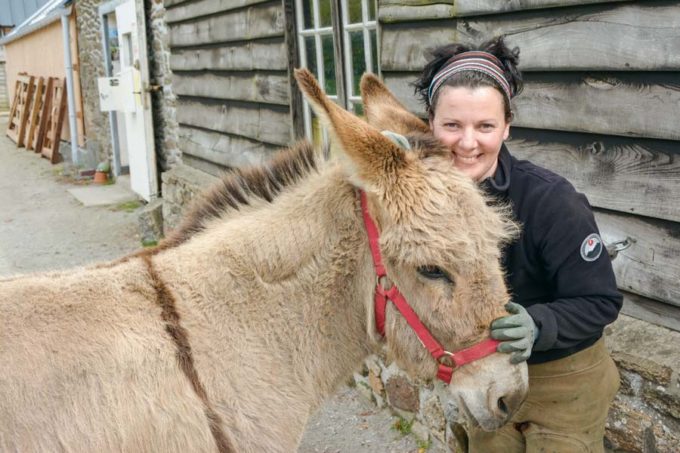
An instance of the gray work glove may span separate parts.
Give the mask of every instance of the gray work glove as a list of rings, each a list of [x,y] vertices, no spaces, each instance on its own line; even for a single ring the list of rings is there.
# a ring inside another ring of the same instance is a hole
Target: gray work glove
[[[518,304],[511,302],[505,305],[505,308],[511,315],[494,320],[491,325],[491,337],[502,341],[497,348],[497,352],[508,353],[512,353],[510,360],[514,364],[525,361],[530,357],[533,345],[538,335],[538,329],[534,321],[525,308]]]

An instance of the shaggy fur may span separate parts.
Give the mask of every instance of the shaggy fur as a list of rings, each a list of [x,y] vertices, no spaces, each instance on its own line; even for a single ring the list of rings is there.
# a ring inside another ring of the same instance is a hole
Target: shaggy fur
[[[381,247],[388,273],[430,330],[451,351],[487,335],[490,322],[504,312],[502,306],[508,300],[499,263],[499,245],[514,235],[515,227],[497,208],[489,207],[472,182],[455,171],[449,155],[419,129],[409,136],[414,152],[403,151],[369,125],[328,101],[309,72],[297,73],[299,84],[346,154],[345,162],[321,162],[306,143],[299,144],[270,166],[233,175],[200,200],[179,231],[154,251],[137,254],[106,266],[10,279],[0,283],[0,362],[0,451],[61,451],[206,452],[212,451],[295,452],[309,415],[360,365],[363,358],[381,348],[373,324],[372,298],[375,282],[368,242],[357,203],[357,186],[367,191],[370,210],[381,231]],[[415,376],[434,377],[436,365],[402,318],[390,305],[387,313],[386,344],[391,355]],[[502,380],[518,369],[497,356],[494,369],[486,359],[464,368],[459,374],[484,395],[499,385],[475,381],[485,370]],[[438,265],[452,277],[452,283],[428,280],[417,273],[418,266]],[[520,395],[521,384],[509,386]],[[494,394],[482,400],[495,402]]]

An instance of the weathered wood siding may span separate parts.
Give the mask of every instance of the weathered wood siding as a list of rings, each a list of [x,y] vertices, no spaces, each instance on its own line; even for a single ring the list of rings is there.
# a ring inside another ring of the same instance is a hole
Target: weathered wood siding
[[[171,67],[173,74],[173,90],[178,96],[177,116],[180,127],[180,147],[186,164],[214,174],[226,168],[262,162],[276,149],[291,142],[290,89],[283,4],[281,0],[166,0],[167,18],[170,27]]]
[[[517,157],[526,158],[567,177],[592,202],[604,241],[609,243],[629,238],[634,241],[631,247],[619,253],[613,262],[619,286],[627,294],[624,312],[679,329],[678,317],[667,316],[668,310],[680,311],[680,187],[680,16],[680,4],[676,1],[537,0],[508,2],[471,0],[440,2],[436,0],[379,0],[382,74],[388,85],[409,109],[423,116],[422,106],[414,95],[412,83],[427,60],[426,50],[450,42],[472,42],[505,33],[507,43],[521,47],[520,66],[525,76],[525,91],[515,101],[516,118],[508,146]]]

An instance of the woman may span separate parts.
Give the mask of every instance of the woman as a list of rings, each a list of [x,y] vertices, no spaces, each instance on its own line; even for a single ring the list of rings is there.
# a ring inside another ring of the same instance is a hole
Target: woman
[[[622,303],[611,265],[588,202],[566,179],[529,162],[515,159],[504,144],[509,135],[512,118],[511,99],[522,91],[522,76],[517,68],[519,49],[508,50],[500,37],[473,50],[457,43],[436,49],[416,85],[416,91],[424,100],[433,134],[451,150],[456,167],[480,184],[491,195],[512,205],[514,216],[522,225],[522,236],[504,251],[505,277],[514,301],[506,307],[510,315],[495,321],[491,327],[491,336],[502,341],[497,349],[510,354],[512,363],[527,360],[529,367],[529,393],[526,401],[508,424],[496,432],[487,433],[473,427],[468,428],[470,452],[603,452],[604,427],[609,406],[619,387],[618,372],[604,345],[602,335],[604,326],[615,320]]]

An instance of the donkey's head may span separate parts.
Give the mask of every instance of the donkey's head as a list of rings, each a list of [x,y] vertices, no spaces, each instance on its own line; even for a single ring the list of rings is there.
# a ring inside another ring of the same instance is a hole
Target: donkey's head
[[[377,78],[366,75],[362,81],[362,94],[369,124],[337,106],[326,97],[311,74],[305,70],[297,70],[296,77],[305,96],[347,158],[348,175],[353,183],[367,194],[368,209],[380,232],[380,248],[389,281],[395,284],[433,336],[449,351],[456,351],[488,337],[491,321],[505,314],[503,305],[509,300],[499,262],[501,245],[516,234],[516,227],[502,210],[489,205],[472,181],[455,170],[450,153],[433,138],[422,121],[405,110]],[[527,386],[526,364],[511,365],[508,355],[496,353],[456,369],[450,387],[466,414],[485,429],[494,429],[504,423],[523,400]],[[399,365],[416,377],[433,377],[437,371],[437,365],[404,319],[392,305],[388,303],[385,330],[388,349]],[[369,332],[376,336],[371,295],[369,313]],[[388,129],[406,137],[407,144],[399,135],[390,139],[381,133],[381,129]]]

